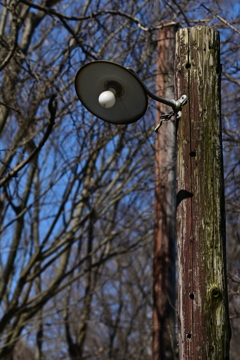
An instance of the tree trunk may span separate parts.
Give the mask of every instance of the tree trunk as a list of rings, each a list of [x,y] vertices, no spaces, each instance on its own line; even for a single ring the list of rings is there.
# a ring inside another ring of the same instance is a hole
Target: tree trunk
[[[154,258],[153,271],[154,275],[153,294],[153,343],[152,360],[169,360],[175,358],[176,341],[175,340],[175,303],[176,293],[175,288],[176,284],[175,261],[176,246],[175,237],[175,207],[175,152],[175,124],[170,121],[163,123],[156,134],[155,183],[155,218],[154,241]],[[157,84],[157,91],[159,95],[167,99],[174,99],[174,63],[175,41],[177,25],[166,25],[159,31],[158,38]],[[171,112],[171,108],[158,102],[157,115],[157,124],[159,124],[161,112]]]
[[[177,139],[177,225],[179,274],[178,293],[179,341],[180,360],[186,359],[218,360],[229,359],[229,351],[230,329],[229,325],[226,274],[224,189],[222,151],[220,100],[220,85],[219,34],[217,30],[207,27],[198,26],[191,28],[183,28],[177,34],[176,65],[176,80],[177,98],[184,94],[188,95],[188,104],[183,109],[182,117],[178,124]]]

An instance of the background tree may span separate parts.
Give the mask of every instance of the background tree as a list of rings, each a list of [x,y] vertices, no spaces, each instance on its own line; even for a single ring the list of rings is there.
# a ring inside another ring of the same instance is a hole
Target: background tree
[[[228,15],[225,10],[226,1],[209,2],[207,11],[198,1],[78,1],[52,0],[31,2],[27,0],[8,0],[1,2],[0,41],[1,96],[0,101],[0,187],[1,237],[0,279],[0,359],[24,358],[23,349],[35,359],[71,359],[91,357],[95,359],[151,359],[151,286],[154,168],[154,133],[155,112],[153,104],[140,122],[126,126],[113,126],[98,120],[86,111],[76,97],[74,87],[75,74],[82,65],[92,60],[105,59],[132,67],[150,87],[154,87],[157,37],[156,32],[164,20],[178,21],[182,27],[203,23],[219,28],[222,36],[223,90],[223,127],[226,164],[226,198],[229,235],[229,273],[232,296],[233,340],[239,329],[238,293],[236,288],[239,248],[238,224],[239,208],[238,192],[239,188],[239,134],[237,123],[239,112],[238,90],[239,50],[239,5],[235,2],[227,2]],[[233,357],[236,350],[233,341],[232,351]]]

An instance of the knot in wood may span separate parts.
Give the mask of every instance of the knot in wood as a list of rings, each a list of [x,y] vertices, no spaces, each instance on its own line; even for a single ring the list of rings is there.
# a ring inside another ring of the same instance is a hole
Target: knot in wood
[[[221,293],[221,292],[218,286],[214,285],[211,289],[211,293],[212,297],[216,298],[219,297],[220,297]]]

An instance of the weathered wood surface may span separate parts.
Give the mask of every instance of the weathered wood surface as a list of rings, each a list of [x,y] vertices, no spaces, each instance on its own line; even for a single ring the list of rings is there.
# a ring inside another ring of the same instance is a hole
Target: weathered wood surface
[[[214,28],[197,26],[197,27],[181,29],[177,34],[176,45],[176,65],[175,69],[177,98],[184,94],[188,95],[188,103],[183,109],[183,115],[178,124],[177,137],[177,217],[178,261],[179,265],[178,282],[179,352],[181,360],[218,360],[229,359],[229,351],[230,329],[228,315],[225,254],[225,223],[221,125],[220,102],[220,75],[219,44],[219,33]]]
[[[174,355],[176,348],[175,313],[176,291],[176,275],[175,262],[176,246],[175,223],[176,208],[175,199],[175,176],[176,178],[175,165],[176,157],[175,124],[170,121],[164,123],[156,134],[155,151],[155,214],[154,243],[154,257],[153,272],[154,276],[153,293],[153,331],[152,354],[152,360],[167,360],[174,359]],[[175,42],[177,28],[177,24],[168,25],[166,24],[158,33],[157,87],[157,95],[170,99],[174,99],[174,64]],[[171,112],[171,108],[161,103],[157,103],[157,125],[160,119],[159,119],[161,112]]]

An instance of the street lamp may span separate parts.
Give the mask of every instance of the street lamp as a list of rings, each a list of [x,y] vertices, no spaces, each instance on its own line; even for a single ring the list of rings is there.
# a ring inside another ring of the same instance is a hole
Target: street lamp
[[[182,106],[188,101],[186,95],[181,96],[180,100],[167,100],[155,95],[150,91],[133,70],[112,62],[106,61],[93,61],[81,67],[76,76],[75,83],[76,92],[81,102],[92,114],[105,121],[115,124],[130,124],[140,119],[146,111],[148,103],[148,96],[155,100],[171,107],[179,117]]]

